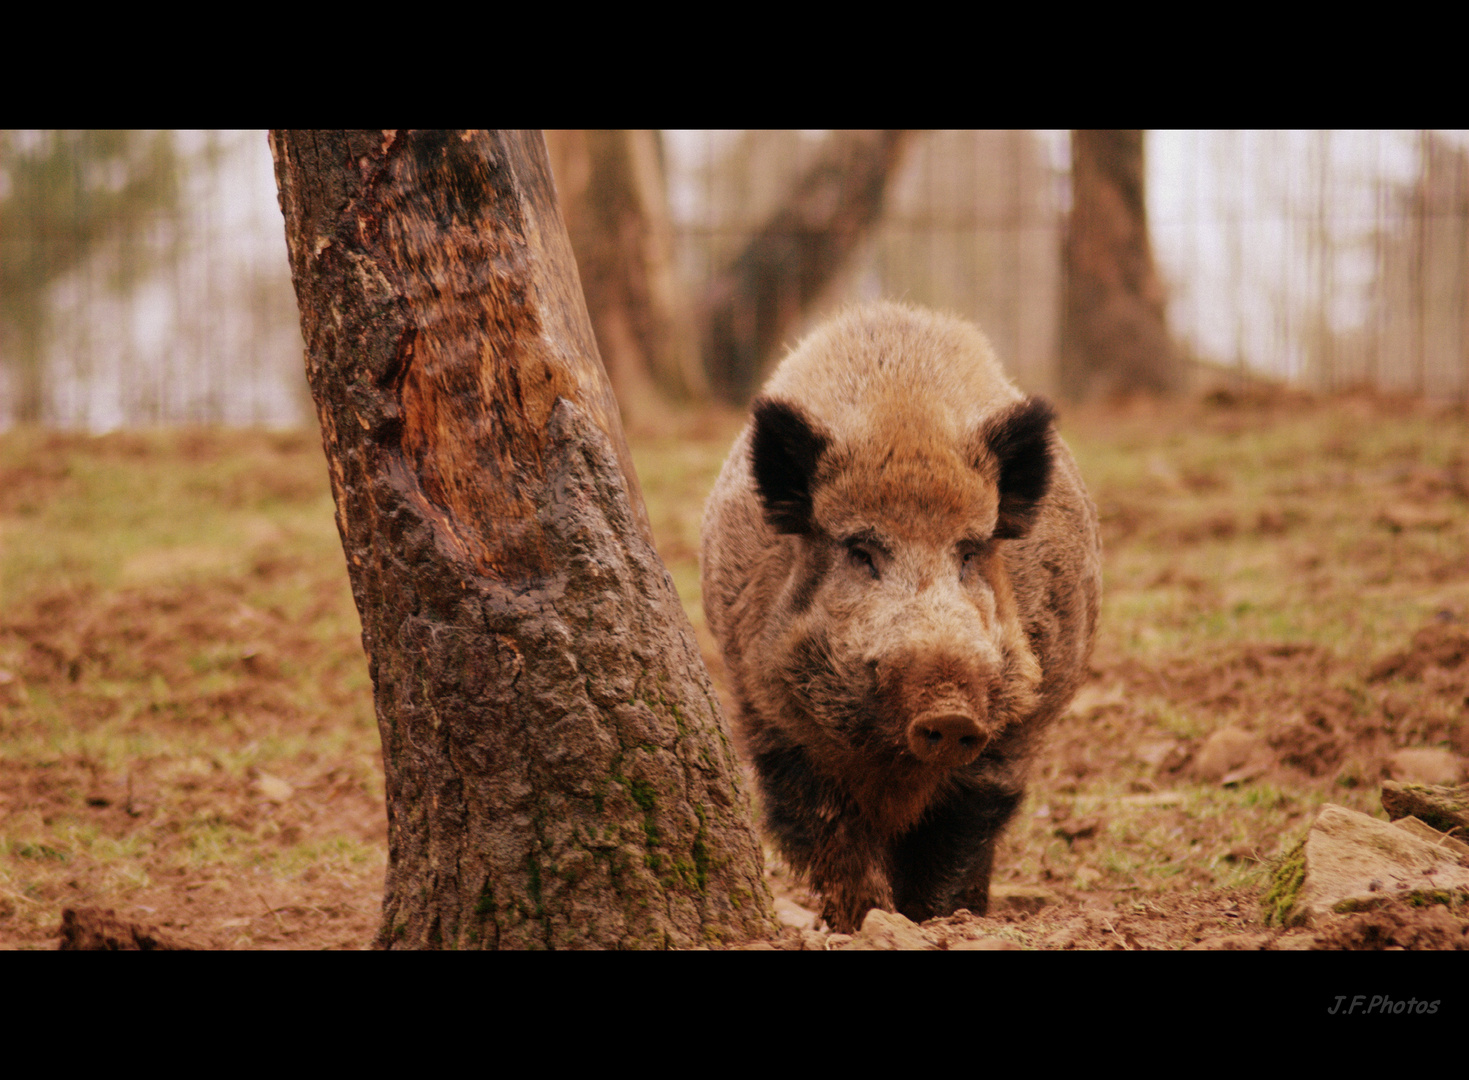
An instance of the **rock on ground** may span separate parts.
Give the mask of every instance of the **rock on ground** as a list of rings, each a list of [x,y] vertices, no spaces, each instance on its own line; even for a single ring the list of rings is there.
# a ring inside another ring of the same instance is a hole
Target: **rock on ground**
[[[1469,870],[1459,864],[1456,854],[1370,816],[1330,803],[1323,806],[1305,841],[1303,881],[1284,922],[1307,922],[1335,912],[1358,911],[1376,907],[1391,899],[1428,902],[1451,898],[1455,892],[1469,893]]]

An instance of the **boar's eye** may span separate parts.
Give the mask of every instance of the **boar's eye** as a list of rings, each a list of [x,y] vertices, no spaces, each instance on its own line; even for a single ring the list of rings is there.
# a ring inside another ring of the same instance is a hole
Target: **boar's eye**
[[[979,565],[979,561],[984,551],[984,546],[976,544],[967,544],[959,549],[960,566],[959,571],[959,581],[966,582],[976,570]]]
[[[876,580],[880,577],[875,559],[871,550],[862,543],[854,541],[847,541],[845,545],[849,561],[855,566],[866,570],[872,579]]]

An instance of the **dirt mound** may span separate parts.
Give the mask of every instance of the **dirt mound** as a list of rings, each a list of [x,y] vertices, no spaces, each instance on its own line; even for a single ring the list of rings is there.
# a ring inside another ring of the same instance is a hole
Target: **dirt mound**
[[[62,914],[59,950],[64,951],[191,951],[197,949],[197,945],[148,925],[128,922],[118,918],[113,910],[66,908]]]
[[[1418,909],[1392,900],[1379,909],[1347,916],[1317,933],[1314,948],[1327,950],[1379,951],[1390,950],[1469,950],[1469,919],[1454,914],[1440,904]]]
[[[1469,686],[1469,626],[1452,623],[1447,619],[1439,619],[1414,633],[1410,648],[1390,655],[1373,666],[1368,675],[1368,682],[1381,682],[1396,678],[1419,681],[1429,678],[1441,683],[1449,682],[1457,686]]]

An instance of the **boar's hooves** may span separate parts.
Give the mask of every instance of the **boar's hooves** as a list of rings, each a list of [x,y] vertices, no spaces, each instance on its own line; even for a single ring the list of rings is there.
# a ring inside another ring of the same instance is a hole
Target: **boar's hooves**
[[[987,736],[973,716],[957,713],[943,713],[921,717],[910,723],[907,732],[907,740],[910,751],[920,760],[930,764],[952,767],[962,766],[974,760],[981,753],[988,741]]]

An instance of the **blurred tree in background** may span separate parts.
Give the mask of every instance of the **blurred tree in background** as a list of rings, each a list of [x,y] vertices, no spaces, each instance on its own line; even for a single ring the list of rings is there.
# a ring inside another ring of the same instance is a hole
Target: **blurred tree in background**
[[[706,396],[710,385],[723,400],[740,404],[752,395],[767,364],[881,219],[887,190],[911,136],[905,131],[831,131],[813,161],[797,175],[743,245],[720,262],[694,306],[679,285],[660,137],[656,131],[546,131],[561,204],[602,357],[625,414],[645,411],[651,394],[682,402]],[[779,183],[788,162],[765,160],[766,178]]]
[[[172,131],[88,130],[0,130],[0,317],[3,347],[0,351],[14,395],[13,418],[21,423],[41,420],[44,382],[41,341],[49,313],[46,295],[48,288],[95,254],[105,240],[119,244],[120,253],[107,274],[109,286],[118,291],[128,291],[150,268],[142,240],[159,216],[173,212],[178,198],[178,162]]]
[[[549,130],[544,133],[555,177],[560,208],[575,252],[579,275],[601,356],[626,420],[656,417],[665,402],[690,402],[707,396],[692,311],[676,265],[660,133],[653,130]]]
[[[1060,380],[1062,393],[1074,401],[1100,395],[1174,392],[1181,382],[1177,354],[1166,324],[1166,293],[1154,263],[1148,231],[1143,136],[1142,130],[1076,130],[1072,132],[1072,205],[1065,242],[1065,306],[1063,318]]]
[[[779,205],[733,260],[721,268],[706,285],[698,307],[705,369],[717,395],[727,401],[742,405],[752,396],[773,353],[798,329],[802,316],[839,273],[882,216],[888,186],[911,139],[911,133],[903,130],[831,131],[818,157],[800,176]]]

